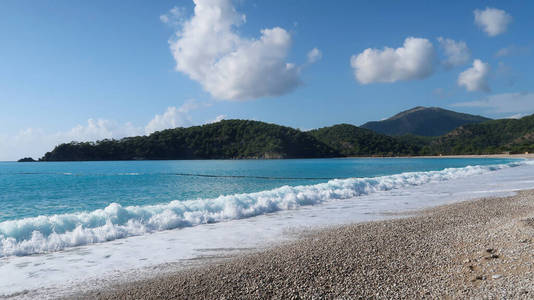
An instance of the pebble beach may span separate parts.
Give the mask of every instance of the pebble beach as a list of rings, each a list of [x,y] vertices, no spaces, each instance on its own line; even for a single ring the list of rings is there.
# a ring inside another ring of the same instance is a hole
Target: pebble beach
[[[326,298],[374,298],[378,299],[451,298],[520,298],[529,299],[534,297],[534,243],[534,191],[521,191],[515,196],[503,198],[487,198],[447,205],[425,210],[393,220],[354,224],[305,233],[296,241],[276,246],[269,249],[241,255],[150,279],[119,284],[72,297],[84,299],[205,299],[266,298],[273,299]]]

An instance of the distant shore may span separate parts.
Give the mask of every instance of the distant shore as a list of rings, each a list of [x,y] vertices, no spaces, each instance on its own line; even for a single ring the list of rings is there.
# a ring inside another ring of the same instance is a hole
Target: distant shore
[[[432,156],[418,156],[421,158],[427,158],[425,157],[434,158],[511,158],[509,159],[518,158],[534,159],[534,154],[498,154],[476,155],[454,155]]]
[[[124,299],[157,298],[161,299],[184,298],[232,299],[237,298],[377,298],[480,298],[485,296],[500,298],[531,298],[534,294],[534,281],[530,275],[534,267],[534,260],[531,255],[534,250],[534,191],[523,191],[514,197],[482,199],[442,206],[422,211],[415,216],[393,220],[350,225],[327,229],[308,234],[298,241],[260,252],[238,256],[229,260],[148,280],[118,285],[111,289],[101,290],[77,296],[83,298]]]
[[[494,158],[517,159],[534,159],[534,153],[525,153],[523,154],[495,154],[473,155],[452,155],[430,156],[406,156],[384,157],[368,156],[366,157],[345,157],[348,158]]]
[[[452,155],[430,156],[363,156],[341,157],[336,157],[314,158],[274,158],[275,159],[325,159],[329,158],[342,159],[367,158],[497,158],[520,159],[522,158],[527,159],[534,159],[534,153],[530,153],[528,154],[497,154],[475,155]],[[246,158],[242,159],[205,159],[208,160],[272,160],[273,158],[268,159]],[[79,162],[77,161],[50,161],[53,162]],[[140,161],[138,160],[119,160],[122,161]],[[32,162],[48,162],[46,161],[39,161],[35,160]],[[85,160],[88,161],[100,161],[98,160]],[[203,160],[201,159],[192,159],[195,160]],[[28,162],[27,160],[22,162]],[[108,161],[107,159],[103,161]]]

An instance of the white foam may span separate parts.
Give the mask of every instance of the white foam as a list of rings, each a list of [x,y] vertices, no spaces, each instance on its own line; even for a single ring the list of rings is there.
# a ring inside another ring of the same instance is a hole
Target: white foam
[[[254,193],[229,195],[211,199],[201,199],[185,201],[173,201],[166,204],[123,207],[115,202],[103,209],[87,212],[36,217],[0,222],[0,257],[13,256],[20,256],[58,251],[70,247],[105,242],[128,237],[142,235],[159,231],[246,218],[279,211],[292,210],[305,206],[319,204],[335,200],[349,199],[382,191],[386,191],[435,182],[439,182],[481,174],[530,163],[523,161],[499,165],[481,166],[469,166],[461,168],[450,168],[440,171],[414,172],[371,178],[355,178],[329,181],[325,183],[306,186],[284,186],[276,189]]]
[[[298,209],[281,211],[252,218],[246,218],[173,230],[167,230],[118,240],[111,242],[88,245],[50,253],[45,255],[11,256],[0,258],[0,296],[27,291],[18,297],[30,299],[54,298],[62,295],[68,297],[70,292],[100,287],[107,282],[111,284],[124,280],[133,280],[176,269],[175,263],[183,263],[190,259],[196,259],[207,255],[220,254],[228,255],[227,251],[220,248],[250,248],[266,246],[292,237],[287,231],[304,227],[323,226],[377,220],[385,217],[384,212],[396,212],[416,209],[486,196],[508,196],[521,189],[531,189],[534,185],[534,165],[530,163],[522,163],[517,168],[504,167],[497,172],[472,170],[463,174],[473,174],[449,179],[444,181],[440,179],[420,185],[411,185],[401,188],[375,192],[357,197],[323,202],[322,204],[302,206]],[[164,268],[172,263],[168,270]]]

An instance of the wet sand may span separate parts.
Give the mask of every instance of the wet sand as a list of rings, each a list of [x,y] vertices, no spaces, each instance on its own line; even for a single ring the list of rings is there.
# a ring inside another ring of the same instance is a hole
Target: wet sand
[[[76,296],[76,298],[127,299],[172,299],[295,298],[408,298],[534,298],[534,191],[523,191],[514,197],[482,199],[447,205],[422,211],[413,216],[400,219],[348,225],[308,233],[296,242],[277,246],[267,250],[251,253],[150,279],[127,283]]]

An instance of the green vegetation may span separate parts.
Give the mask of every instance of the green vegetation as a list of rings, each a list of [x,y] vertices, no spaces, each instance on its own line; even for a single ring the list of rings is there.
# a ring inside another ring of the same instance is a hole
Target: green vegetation
[[[520,119],[505,119],[489,121],[479,124],[471,124],[460,127],[443,136],[438,138],[431,143],[431,148],[434,153],[453,154],[490,154],[507,152],[514,153],[534,152],[534,114]]]
[[[440,136],[447,133],[456,128],[463,125],[484,122],[490,120],[484,117],[465,114],[434,107],[415,107],[415,108],[402,112],[386,120],[366,123],[360,127],[369,129],[376,132],[392,136],[399,136],[408,134],[422,136]]]
[[[232,159],[255,158],[310,158],[339,156],[338,152],[307,133],[287,127],[255,121],[241,120],[226,120],[216,123],[186,128],[177,128],[160,131],[147,136],[141,136],[126,138],[119,140],[103,140],[95,143],[91,142],[61,144],[52,151],[45,154],[41,160],[46,161],[112,160],[126,160],[145,159],[149,160],[186,159]]]
[[[257,121],[239,120],[226,120],[208,125],[163,130],[147,136],[130,137],[119,140],[104,140],[96,142],[74,142],[58,145],[52,151],[45,154],[41,161],[119,160],[194,159],[258,159],[281,158],[308,158],[362,156],[405,156],[451,154],[491,154],[507,152],[515,153],[534,152],[534,115],[517,120],[511,119],[494,120],[461,126],[440,137],[429,137],[410,134],[392,137],[348,124],[342,124],[304,132],[291,128]],[[19,161],[33,161],[30,157]]]
[[[405,142],[396,138],[376,133],[370,130],[361,128],[348,124],[339,124],[341,125],[330,126],[310,131],[308,132],[322,142],[337,150],[343,156],[388,156],[411,155],[416,155],[421,152],[421,147],[418,143]]]
[[[19,158],[18,162],[35,162],[37,161],[30,157],[25,157],[20,159]]]

